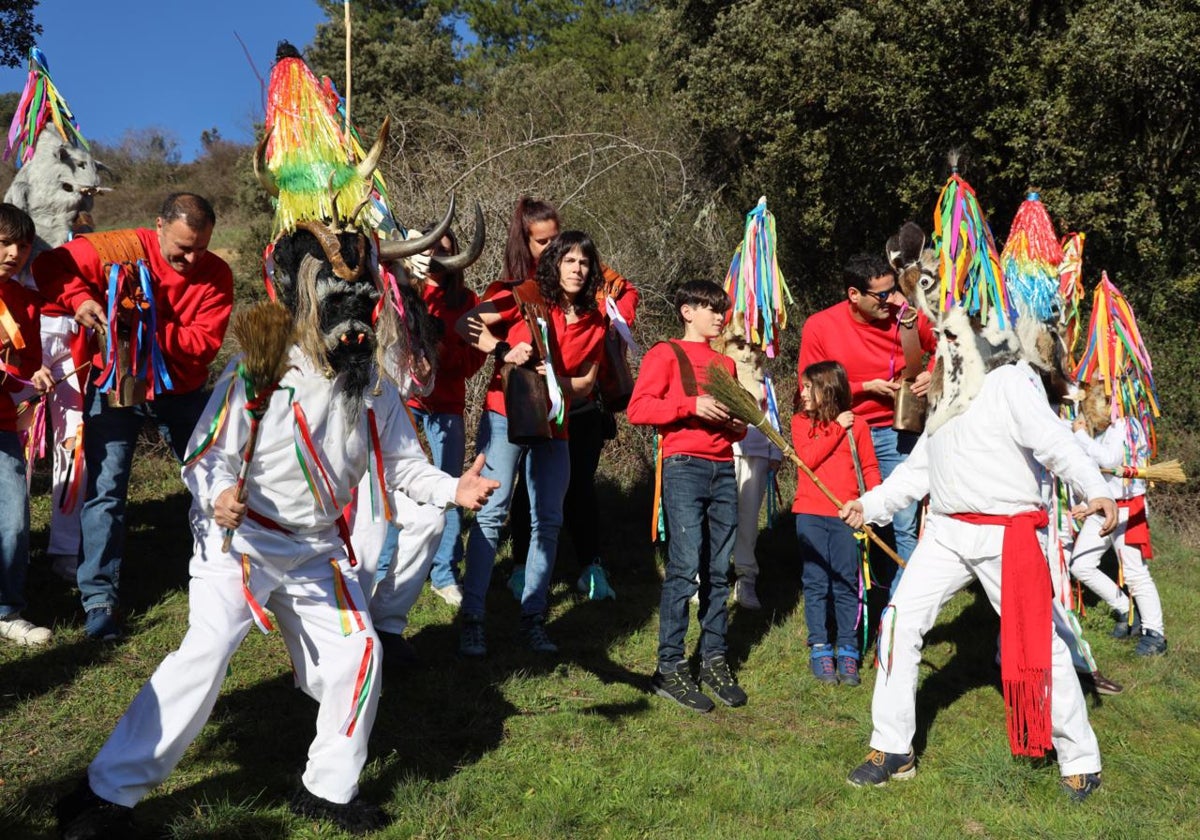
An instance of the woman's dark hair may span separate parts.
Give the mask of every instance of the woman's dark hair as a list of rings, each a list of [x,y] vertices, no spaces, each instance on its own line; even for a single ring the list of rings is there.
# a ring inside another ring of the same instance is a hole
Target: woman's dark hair
[[[581,231],[572,230],[563,232],[549,243],[538,262],[536,276],[540,292],[546,302],[564,308],[567,301],[561,285],[559,267],[564,257],[574,248],[580,248],[589,263],[588,277],[583,288],[577,296],[573,306],[578,314],[597,310],[597,292],[602,281],[602,267],[596,247],[589,235]]]
[[[528,235],[530,226],[538,222],[552,221],[560,225],[557,209],[548,202],[536,200],[528,196],[522,196],[516,203],[508,231],[504,254],[504,281],[512,283],[521,283],[530,277],[534,270],[536,262],[529,248]]]
[[[445,272],[439,269],[436,263],[431,263],[430,272],[437,272],[439,286],[443,291],[446,301],[449,306],[457,308],[462,305],[466,296],[465,273],[461,269]],[[452,230],[447,229],[443,236],[450,241],[450,248],[442,255],[440,243],[434,248],[435,255],[454,256],[460,253],[460,246],[457,238]],[[423,233],[427,234],[434,230],[438,222],[433,222],[424,228]]]
[[[829,360],[815,363],[806,367],[801,374],[802,380],[807,380],[811,385],[814,401],[814,409],[809,416],[814,421],[828,423],[834,421],[839,414],[851,409],[851,393],[846,370],[839,362]]]

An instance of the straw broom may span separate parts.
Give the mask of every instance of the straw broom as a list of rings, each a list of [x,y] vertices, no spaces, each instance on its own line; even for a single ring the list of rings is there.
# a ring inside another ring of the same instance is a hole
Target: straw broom
[[[1159,482],[1175,484],[1186,483],[1187,477],[1179,460],[1171,460],[1138,468],[1131,467],[1105,468],[1101,469],[1102,473],[1130,479],[1142,479],[1152,482]]]
[[[808,476],[831,503],[840,510],[843,504],[799,457],[788,441],[772,427],[754,397],[740,385],[736,379],[722,366],[714,362],[707,369],[706,392],[724,405],[731,415],[757,428],[765,435],[804,473]],[[865,523],[863,530],[872,541],[903,569],[907,564]]]
[[[288,310],[276,302],[265,301],[238,312],[232,319],[230,331],[244,354],[236,372],[245,384],[247,399],[245,407],[250,419],[249,434],[242,453],[242,462],[235,487],[236,497],[239,502],[245,502],[247,476],[254,453],[260,425],[272,394],[277,388],[288,367],[288,350],[293,342],[293,319]],[[222,549],[228,553],[231,547],[233,529],[226,529]]]

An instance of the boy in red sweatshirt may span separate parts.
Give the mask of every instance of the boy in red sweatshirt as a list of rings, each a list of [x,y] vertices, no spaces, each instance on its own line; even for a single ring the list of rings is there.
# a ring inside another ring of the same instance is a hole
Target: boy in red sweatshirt
[[[690,598],[699,590],[700,682],[710,687],[721,701],[730,706],[744,706],[747,697],[730,672],[726,659],[728,575],[737,522],[737,493],[732,444],[744,437],[747,425],[733,418],[722,404],[704,392],[707,367],[715,361],[735,376],[733,360],[713,350],[709,343],[721,334],[730,302],[720,285],[704,280],[686,282],[676,293],[674,301],[684,327],[683,339],[658,343],[646,354],[626,413],[631,423],[656,426],[661,439],[662,499],[668,534],[668,556],[660,604],[658,667],[651,681],[656,693],[694,711],[710,712],[715,706],[692,678],[684,652]]]

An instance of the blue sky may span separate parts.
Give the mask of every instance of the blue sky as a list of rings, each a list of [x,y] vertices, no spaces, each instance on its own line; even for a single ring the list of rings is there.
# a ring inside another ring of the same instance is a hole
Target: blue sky
[[[41,0],[35,10],[36,21],[44,28],[38,43],[48,60],[53,81],[70,106],[86,139],[116,144],[127,130],[154,127],[165,129],[177,139],[182,159],[189,160],[198,153],[200,132],[215,126],[226,139],[251,143],[253,122],[263,119],[263,99],[260,84],[234,33],[241,37],[264,80],[269,73],[277,40],[286,38],[302,49],[313,40],[317,24],[326,18],[313,0],[94,0]],[[28,67],[0,68],[0,91],[21,91]]]

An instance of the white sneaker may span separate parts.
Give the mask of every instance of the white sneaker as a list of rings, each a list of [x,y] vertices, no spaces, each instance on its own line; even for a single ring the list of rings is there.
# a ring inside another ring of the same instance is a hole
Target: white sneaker
[[[15,615],[0,621],[0,637],[23,646],[39,646],[48,643],[53,635],[51,629],[39,627],[26,620]]]
[[[77,584],[78,554],[49,554],[51,572],[64,581],[73,585]]]
[[[455,583],[444,587],[432,587],[433,592],[451,606],[456,607],[461,606],[463,598],[463,591],[459,584]]]
[[[735,583],[733,593],[733,600],[740,607],[751,610],[757,610],[763,608],[757,596],[754,581],[743,578],[738,578]]]

